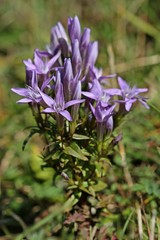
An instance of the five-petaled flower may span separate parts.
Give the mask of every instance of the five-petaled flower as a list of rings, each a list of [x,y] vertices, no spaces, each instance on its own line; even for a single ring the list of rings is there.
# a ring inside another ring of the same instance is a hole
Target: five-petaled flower
[[[37,48],[34,52],[34,59],[33,63],[31,59],[25,60],[23,61],[26,67],[26,70],[31,71],[36,71],[37,74],[47,74],[52,68],[55,63],[59,57],[60,56],[60,52],[59,52],[54,56],[50,59],[50,57],[49,53],[41,51],[40,52]]]
[[[107,89],[104,91],[111,96],[119,96],[119,99],[117,100],[113,100],[113,102],[118,102],[116,103],[124,104],[125,108],[126,111],[129,112],[131,108],[133,103],[137,101],[138,101],[144,105],[148,110],[150,108],[146,102],[147,99],[139,94],[142,93],[149,91],[148,90],[147,88],[141,88],[131,87],[126,83],[128,82],[124,81],[121,77],[118,77],[118,82],[120,89],[117,88]]]
[[[38,86],[37,79],[37,77],[35,71],[32,72],[31,86],[27,85],[26,88],[11,88],[11,90],[19,95],[25,97],[23,98],[22,99],[17,101],[17,103],[40,103],[40,102],[42,99],[40,92],[40,90]]]
[[[142,96],[138,95],[141,93],[146,92],[149,90],[146,88],[136,88],[135,86],[131,88],[121,77],[118,77],[118,81],[120,88],[119,94],[122,98],[124,100],[119,100],[119,102],[121,102],[125,104],[125,107],[126,111],[130,111],[131,108],[133,103],[137,101],[137,100],[143,104],[146,108],[149,108],[148,104],[146,102],[146,98]]]

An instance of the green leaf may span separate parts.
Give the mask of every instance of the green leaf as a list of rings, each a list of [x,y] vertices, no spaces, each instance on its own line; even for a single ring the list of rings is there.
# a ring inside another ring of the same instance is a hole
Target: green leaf
[[[131,189],[133,192],[141,191],[144,190],[144,186],[141,184],[137,183],[133,185]]]
[[[120,239],[124,239],[124,235],[127,229],[128,225],[131,220],[132,216],[134,212],[134,208],[130,213],[126,221],[122,231],[122,235]]]
[[[83,193],[80,192],[76,193],[76,195],[74,194],[71,195],[65,203],[64,206],[66,212],[69,212],[76,203],[78,203],[79,200],[82,194]]]
[[[104,164],[109,164],[107,165],[112,166],[112,164],[110,160],[108,158],[102,157],[101,159],[100,157],[100,162],[102,162]]]
[[[78,134],[73,134],[73,137],[71,138],[78,140],[85,140],[89,139],[89,137],[84,135]]]
[[[76,185],[72,185],[67,188],[68,190],[71,189],[77,189],[79,187]]]
[[[54,160],[59,159],[62,153],[63,152],[59,150],[55,152],[52,156],[52,160]]]
[[[95,196],[93,189],[88,189],[82,186],[81,186],[78,188],[84,192],[88,193],[90,195]]]
[[[95,197],[95,188],[94,190],[93,186],[89,186],[89,191],[92,196]]]
[[[95,192],[96,191],[97,192],[102,190],[106,188],[107,186],[107,184],[102,181],[97,181],[99,182],[95,185],[92,185],[92,186]]]
[[[79,159],[84,160],[82,161],[86,161],[89,159],[85,156],[84,155],[82,151],[76,143],[71,143],[71,145],[65,148],[64,151],[65,154],[70,155]]]

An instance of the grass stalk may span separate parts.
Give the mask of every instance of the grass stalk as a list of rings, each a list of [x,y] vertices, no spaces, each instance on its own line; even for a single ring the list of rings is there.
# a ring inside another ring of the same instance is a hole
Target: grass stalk
[[[121,234],[120,240],[122,240],[124,237],[124,233],[125,235],[126,230],[131,219],[134,212],[134,208],[129,215],[126,221],[122,231],[122,236]]]
[[[119,12],[117,12],[121,17],[125,19],[132,24],[138,29],[141,31],[142,31],[156,39],[158,41],[160,41],[160,31],[158,30],[149,23],[145,21],[131,12],[127,10],[120,6],[119,7]]]
[[[36,231],[41,228],[47,224],[56,216],[62,213],[64,209],[65,208],[60,208],[56,207],[52,212],[52,213],[47,216],[40,221],[35,224],[27,229],[21,234],[20,234],[14,239],[17,240],[21,240],[26,237],[28,237],[28,235]]]
[[[143,231],[142,216],[141,209],[139,203],[136,204],[137,216],[138,225],[139,239],[142,240],[143,238]]]
[[[129,170],[126,159],[125,148],[123,143],[121,141],[119,144],[119,150],[121,157],[122,162],[122,166],[124,170],[124,173],[126,181],[129,187],[132,187],[133,185],[133,181],[130,173]]]
[[[153,209],[152,212],[151,224],[151,228],[149,229],[151,229],[150,234],[150,240],[154,240],[155,239],[154,236],[155,230],[156,216],[157,214],[156,209]]]
[[[160,63],[160,55],[159,54],[137,58],[136,58],[127,62],[123,62],[115,65],[116,73],[120,73],[124,72],[137,68],[148,66],[155,65]]]

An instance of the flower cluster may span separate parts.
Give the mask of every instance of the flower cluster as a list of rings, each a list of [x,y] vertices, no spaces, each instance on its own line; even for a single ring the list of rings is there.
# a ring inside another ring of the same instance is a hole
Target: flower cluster
[[[79,125],[87,126],[88,124],[92,125],[94,131],[96,124],[97,137],[98,141],[103,141],[105,134],[111,134],[115,126],[115,120],[128,113],[131,109],[133,103],[137,101],[141,103],[147,108],[146,98],[142,97],[140,94],[148,90],[145,88],[130,87],[121,77],[116,76],[116,74],[107,76],[102,76],[102,70],[97,68],[95,65],[98,55],[98,41],[91,42],[90,37],[90,29],[85,27],[82,33],[80,22],[76,15],[74,18],[68,18],[68,35],[66,32],[61,23],[59,21],[51,30],[51,41],[44,51],[37,49],[34,52],[33,62],[31,59],[23,60],[26,68],[26,88],[12,88],[12,91],[23,97],[18,103],[29,103],[32,109],[36,110],[40,117],[36,117],[37,121],[43,121],[44,125],[46,120],[53,119],[56,123],[59,134],[63,135],[67,132],[71,136],[75,133],[77,133]],[[102,84],[102,80],[106,80],[109,86],[110,78],[114,78],[117,77],[119,88],[104,88]]]
[[[122,140],[122,134],[118,132],[117,126],[119,126],[121,119],[130,112],[134,103],[138,101],[147,108],[146,98],[140,95],[148,90],[144,88],[131,87],[123,79],[115,74],[104,76],[101,69],[99,69],[95,66],[98,55],[98,41],[90,41],[90,29],[86,28],[82,31],[78,17],[68,18],[68,30],[67,34],[60,21],[51,30],[51,41],[44,51],[37,49],[34,52],[34,59],[23,60],[26,68],[26,84],[25,88],[12,88],[12,91],[23,97],[16,103],[27,103],[30,107],[35,118],[37,126],[32,127],[30,134],[24,143],[23,148],[30,137],[35,133],[41,133],[46,144],[42,153],[43,163],[43,167],[49,167],[54,169],[54,180],[57,175],[62,177],[67,181],[66,190],[67,195],[66,205],[67,207],[65,224],[70,226],[69,231],[73,228],[74,236],[78,236],[78,231],[84,236],[86,232],[86,239],[90,239],[90,235],[102,233],[96,220],[102,223],[105,222],[100,220],[108,217],[107,203],[110,196],[106,198],[106,194],[105,190],[111,161],[111,157],[114,153],[114,147]],[[116,81],[117,88],[111,88],[110,81]],[[94,237],[101,240],[101,237]]]

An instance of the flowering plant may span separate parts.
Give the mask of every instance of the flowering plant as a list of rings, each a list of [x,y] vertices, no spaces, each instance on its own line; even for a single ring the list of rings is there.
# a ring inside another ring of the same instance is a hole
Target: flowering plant
[[[122,134],[117,132],[117,128],[120,124],[122,118],[129,113],[134,103],[138,101],[148,108],[145,97],[141,96],[141,93],[146,92],[146,88],[131,87],[120,77],[115,74],[104,76],[101,69],[98,69],[95,65],[98,55],[98,41],[90,41],[90,29],[85,27],[82,33],[80,22],[77,16],[68,20],[68,35],[59,21],[51,30],[51,42],[44,51],[37,49],[34,52],[34,59],[24,60],[26,71],[26,88],[12,88],[12,91],[23,97],[16,103],[25,103],[29,104],[35,118],[37,124],[37,128],[32,129],[32,134],[38,132],[44,136],[46,142],[45,151],[43,154],[44,166],[54,168],[57,175],[61,175],[67,182],[67,198],[72,200],[71,208],[68,212],[65,222],[68,225],[77,222],[78,225],[77,232],[79,231],[87,236],[90,226],[95,224],[106,208],[106,204],[100,204],[102,201],[102,193],[106,186],[105,177],[108,172],[108,166],[110,163],[109,155],[113,154],[115,146],[122,140]],[[110,81],[116,81],[117,78],[117,88],[110,88]],[[91,212],[88,210],[91,206]]]

